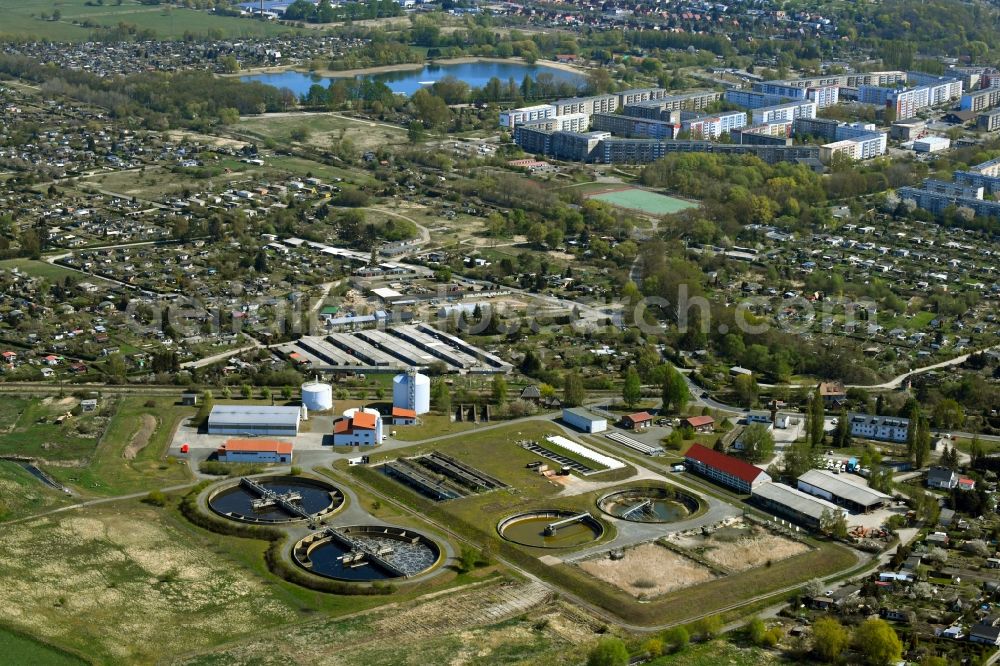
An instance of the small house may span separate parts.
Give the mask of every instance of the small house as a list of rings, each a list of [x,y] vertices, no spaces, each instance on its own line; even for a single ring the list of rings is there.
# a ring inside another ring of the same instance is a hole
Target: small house
[[[713,417],[709,416],[693,416],[683,419],[682,424],[698,432],[705,433],[713,432],[715,421]]]
[[[652,425],[653,417],[646,411],[626,415],[622,419],[622,424],[624,428],[635,430],[642,430],[646,429]]]

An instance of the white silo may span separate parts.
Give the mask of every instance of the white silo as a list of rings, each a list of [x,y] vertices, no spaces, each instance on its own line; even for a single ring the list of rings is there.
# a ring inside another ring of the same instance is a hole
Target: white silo
[[[333,408],[333,390],[331,385],[317,381],[313,381],[302,384],[301,389],[302,403],[309,411],[320,412],[329,410]]]
[[[418,415],[430,412],[430,379],[426,375],[420,374],[414,369],[394,377],[393,384],[393,406],[401,408],[414,410]]]

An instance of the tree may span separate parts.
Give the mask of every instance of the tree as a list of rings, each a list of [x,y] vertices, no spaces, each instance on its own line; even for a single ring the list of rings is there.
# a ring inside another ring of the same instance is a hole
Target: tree
[[[721,631],[724,625],[721,618],[717,615],[710,615],[700,619],[694,623],[694,627],[695,631],[703,640],[707,640],[716,637]]]
[[[582,378],[578,372],[574,370],[567,373],[564,378],[564,393],[563,404],[568,407],[574,407],[582,405],[586,398],[586,392],[584,387]]]
[[[506,380],[502,375],[498,374],[493,376],[492,385],[492,398],[494,403],[501,405],[506,404],[508,393],[508,388]]]
[[[641,382],[638,372],[634,366],[629,366],[626,374],[622,391],[623,400],[626,406],[631,409],[641,401]]]
[[[113,380],[123,381],[126,376],[126,367],[124,359],[121,353],[116,353],[109,355],[107,363],[107,372]]]
[[[853,646],[863,656],[865,663],[874,666],[884,666],[898,662],[902,655],[902,645],[894,629],[884,620],[877,618],[870,618],[856,628],[853,638]]]
[[[739,404],[745,407],[753,407],[757,402],[759,394],[759,388],[756,379],[751,375],[741,374],[735,377],[733,384]]]
[[[686,381],[682,374],[671,364],[665,364],[662,368],[663,381],[661,395],[663,403],[662,410],[666,412],[671,410],[679,414],[683,411],[690,399],[690,392]]]
[[[823,616],[817,619],[813,624],[812,630],[813,650],[818,657],[824,661],[831,662],[838,660],[850,642],[848,632],[835,618]]]
[[[810,442],[814,448],[822,447],[824,439],[825,425],[825,412],[823,400],[818,385],[811,398],[809,406],[810,424],[810,433],[809,431]]]
[[[770,459],[774,454],[775,441],[773,435],[769,429],[762,424],[758,423],[754,423],[747,427],[743,432],[740,438],[743,446],[743,451],[748,460],[756,463]]]
[[[807,471],[816,467],[817,455],[817,450],[813,448],[807,440],[801,440],[792,443],[786,450],[783,459],[785,473],[790,476],[796,478],[803,474]]]
[[[913,452],[915,465],[917,469],[922,468],[929,457],[931,440],[928,421],[927,417],[921,415],[915,427],[913,422],[910,423],[910,429],[916,428],[916,433],[914,441],[914,448]]]
[[[466,546],[461,549],[458,564],[458,568],[461,573],[466,573],[473,570],[478,560],[478,555],[476,551],[470,547]]]
[[[451,396],[449,387],[443,379],[439,379],[432,385],[432,402],[436,410],[444,414],[449,414],[451,411]]]
[[[688,645],[690,638],[688,631],[682,626],[676,626],[666,631],[663,635],[663,640],[670,648],[670,652],[678,652],[682,650]]]
[[[241,395],[244,399],[250,399],[252,395],[252,389],[251,385],[247,384],[243,384],[240,389]]]
[[[264,400],[270,400],[272,396],[272,390],[268,387],[263,387],[261,390],[261,398]]]
[[[282,387],[281,392],[281,397],[286,401],[291,399],[293,394],[292,386],[287,386]]]
[[[762,645],[765,636],[767,632],[767,628],[764,621],[757,617],[753,617],[747,624],[745,629],[750,640],[754,645]]]
[[[933,414],[934,423],[939,428],[951,429],[960,427],[964,424],[965,418],[964,411],[957,401],[949,398],[941,401],[934,407]]]
[[[601,640],[589,653],[587,661],[587,666],[627,666],[630,658],[627,648],[621,639],[614,637],[609,637]]]
[[[824,510],[821,515],[820,520],[820,528],[823,533],[827,535],[842,539],[848,537],[848,526],[845,514],[841,511]]]
[[[851,434],[849,418],[846,408],[843,408],[838,417],[837,425],[834,432],[833,439],[833,446],[839,448],[848,448],[851,444]]]
[[[418,121],[411,121],[408,126],[407,131],[409,141],[414,144],[420,144],[426,137],[426,132],[422,123]]]

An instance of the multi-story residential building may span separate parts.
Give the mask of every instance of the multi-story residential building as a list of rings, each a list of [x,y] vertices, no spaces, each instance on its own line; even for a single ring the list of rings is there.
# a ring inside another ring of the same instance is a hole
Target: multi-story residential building
[[[982,111],[1000,105],[1000,87],[995,87],[982,90],[972,91],[963,94],[960,101],[960,109],[968,111]]]
[[[632,89],[615,93],[618,98],[618,108],[645,101],[663,99],[667,94],[667,90],[660,88],[644,88],[640,89]]]
[[[596,131],[607,131],[621,137],[635,138],[672,139],[680,129],[680,124],[665,120],[655,120],[633,117],[617,114],[594,114],[591,118],[591,128]]]
[[[753,109],[781,104],[788,102],[790,98],[779,95],[774,95],[756,91],[731,89],[726,91],[723,95],[723,99],[730,103],[749,109]]]
[[[501,112],[499,118],[499,122],[501,126],[511,128],[524,123],[546,118],[554,117],[557,113],[556,109],[553,105],[546,104],[519,108]]]
[[[798,118],[793,121],[793,135],[798,137],[803,136],[809,136],[827,140],[834,140],[836,137],[837,129],[841,123],[835,119],[813,118]]]
[[[989,132],[1000,130],[1000,110],[995,110],[979,115],[977,118],[977,130]]]
[[[870,159],[885,153],[887,142],[887,134],[880,132],[872,132],[874,133],[862,134],[854,137],[839,139],[833,142],[820,146],[820,160],[828,164],[837,155],[842,154],[854,160]]]
[[[907,434],[909,427],[909,420],[904,418],[858,414],[853,414],[849,417],[852,437],[856,437],[893,442],[906,442]]]
[[[972,166],[968,171],[989,176],[1000,176],[1000,158],[995,158],[994,159]]]
[[[965,208],[972,210],[975,215],[983,217],[1000,217],[1000,202],[955,194],[954,191],[937,191],[925,188],[904,187],[897,190],[897,196],[904,201],[911,200],[920,208],[936,214],[940,214],[950,207]]]
[[[733,142],[742,145],[791,145],[791,138],[792,121],[786,121],[781,123],[773,123],[734,130],[731,134]]]
[[[559,131],[582,132],[587,131],[589,127],[591,116],[581,113],[575,113],[571,114],[561,115],[527,122],[520,124],[537,129],[543,129],[549,131]]]
[[[805,100],[799,100],[778,105],[758,108],[751,111],[753,125],[760,125],[777,122],[788,121],[798,118],[815,118],[817,110],[816,102]]]
[[[1000,177],[969,171],[956,171],[953,175],[954,182],[962,185],[974,187],[981,187],[986,192],[993,194],[1000,193]]]
[[[883,86],[863,85],[858,87],[858,98],[861,102],[894,108],[897,118],[908,118],[925,108],[941,104],[962,97],[962,80],[951,77],[942,77],[915,72],[908,72],[908,82],[918,84],[913,87],[901,89]]]
[[[696,115],[682,113],[681,129],[690,133],[691,139],[715,139],[734,130],[746,126],[747,114],[741,110],[736,112],[724,112],[719,114],[709,115],[700,114]]]
[[[598,132],[553,132],[551,139],[551,150],[554,157],[561,159],[584,162],[593,161],[598,147],[602,140],[610,138],[611,134],[607,132]]]
[[[696,111],[701,110],[718,101],[722,98],[722,93],[717,91],[695,91],[677,95],[670,95],[622,105],[624,115],[661,120],[668,120],[666,116],[675,111]]]
[[[558,100],[552,103],[556,110],[555,115],[563,115],[575,113],[583,113],[589,115],[596,113],[613,113],[618,109],[619,97],[615,94],[573,98]]]

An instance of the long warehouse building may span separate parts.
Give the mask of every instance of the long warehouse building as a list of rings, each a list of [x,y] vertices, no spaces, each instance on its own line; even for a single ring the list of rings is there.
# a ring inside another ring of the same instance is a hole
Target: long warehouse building
[[[764,483],[753,489],[752,498],[758,506],[811,529],[821,529],[824,518],[839,514],[846,515],[847,511],[831,502],[780,483]]]
[[[812,495],[817,496],[844,507],[853,512],[861,512],[866,513],[879,508],[890,502],[892,498],[888,495],[873,489],[843,480],[827,471],[814,469],[807,472],[798,478],[797,489]]]
[[[300,407],[291,406],[215,405],[209,415],[207,423],[207,432],[212,435],[287,436],[294,436],[298,434],[300,419]]]

